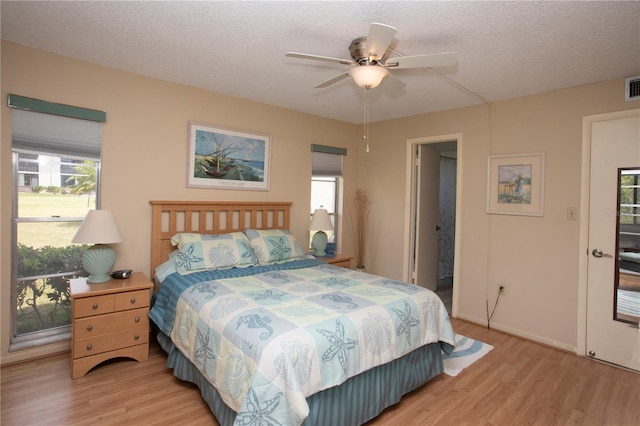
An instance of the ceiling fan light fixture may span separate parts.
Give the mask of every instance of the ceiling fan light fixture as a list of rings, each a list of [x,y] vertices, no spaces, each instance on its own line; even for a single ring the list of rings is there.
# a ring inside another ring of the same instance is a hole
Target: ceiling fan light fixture
[[[373,88],[377,87],[388,73],[387,69],[380,66],[372,65],[363,65],[352,68],[349,73],[359,87],[364,88]]]

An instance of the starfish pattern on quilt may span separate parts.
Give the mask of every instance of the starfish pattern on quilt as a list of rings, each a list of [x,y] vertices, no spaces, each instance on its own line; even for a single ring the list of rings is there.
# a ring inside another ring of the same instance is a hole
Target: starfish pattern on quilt
[[[248,411],[240,411],[237,416],[235,423],[250,426],[273,426],[282,424],[278,420],[270,416],[277,407],[283,394],[279,392],[271,399],[261,402],[258,398],[253,388],[249,388],[247,399],[246,407]]]
[[[396,314],[399,317],[400,321],[396,329],[396,333],[398,336],[405,335],[408,344],[411,344],[411,328],[417,326],[420,322],[416,319],[411,316],[411,307],[405,300],[404,305],[404,312],[400,310],[395,308],[391,308]]]
[[[325,336],[332,345],[322,354],[322,361],[327,362],[332,360],[337,356],[338,359],[341,366],[345,372],[347,371],[348,353],[347,351],[355,348],[358,343],[358,341],[345,336],[345,331],[344,326],[340,320],[336,320],[335,333],[329,330],[319,329],[315,330],[324,336]]]
[[[267,290],[261,293],[249,293],[249,296],[253,298],[253,300],[257,301],[266,300],[276,300],[281,301],[282,299],[285,295],[286,294],[282,292],[278,292],[274,293],[275,292],[271,290]]]

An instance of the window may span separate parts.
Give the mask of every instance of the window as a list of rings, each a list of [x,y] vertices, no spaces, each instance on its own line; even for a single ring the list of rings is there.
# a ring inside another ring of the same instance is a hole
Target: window
[[[339,214],[338,207],[340,204],[341,195],[339,191],[342,177],[342,158],[346,153],[346,149],[337,148],[318,145],[312,145],[312,171],[310,215],[309,220],[311,220],[311,216],[316,209],[323,208],[327,210],[329,214],[335,230],[327,232],[329,242],[337,243],[340,233],[338,216]],[[312,234],[316,231],[310,231],[309,238],[310,242],[312,238]]]
[[[636,225],[640,224],[640,171],[636,170],[624,170],[620,177],[621,182],[620,197],[620,224],[631,224]]]
[[[80,261],[85,247],[70,243],[88,210],[98,208],[101,126],[100,122],[34,111],[43,110],[29,107],[29,111],[20,109],[24,102],[36,102],[36,106],[56,107],[60,105],[10,95],[9,104],[13,107],[12,116],[13,196],[14,207],[12,241],[12,289],[11,293],[12,323],[11,350],[70,338],[71,311],[68,279],[84,275]]]
[[[618,244],[621,251],[640,251],[640,169],[636,168],[634,169],[624,169],[620,171],[619,208],[618,212],[619,218],[619,227]]]
[[[312,176],[311,191],[311,207],[309,220],[311,220],[311,216],[316,209],[323,208],[327,210],[331,219],[334,229],[333,231],[326,231],[329,242],[335,242],[335,237],[338,233],[337,224],[337,214],[336,209],[339,192],[338,190],[339,186],[338,183],[339,177],[328,177]],[[317,231],[310,231],[310,237],[309,241],[311,241],[312,235]]]

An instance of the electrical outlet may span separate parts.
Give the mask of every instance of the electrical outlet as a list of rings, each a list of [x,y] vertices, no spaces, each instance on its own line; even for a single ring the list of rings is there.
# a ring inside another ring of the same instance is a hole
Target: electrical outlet
[[[499,294],[502,295],[506,295],[506,291],[504,286],[502,285],[500,285],[499,290]]]

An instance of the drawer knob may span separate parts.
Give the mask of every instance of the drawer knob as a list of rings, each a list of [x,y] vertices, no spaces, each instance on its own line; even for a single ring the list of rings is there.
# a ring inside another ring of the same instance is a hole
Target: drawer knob
[[[86,348],[88,351],[92,350],[92,344],[87,344]]]
[[[135,341],[139,340],[140,337],[137,333],[134,337],[134,340],[137,340]]]
[[[135,304],[136,300],[135,297],[133,297],[130,299],[130,303],[132,304]]]
[[[140,317],[138,316],[136,316],[134,320],[137,324],[138,323],[140,322]]]
[[[89,332],[93,330],[93,326],[92,325],[88,325],[86,329],[88,330],[86,331],[90,331]]]
[[[96,310],[98,309],[98,305],[99,304],[95,303],[92,305],[92,309]]]

